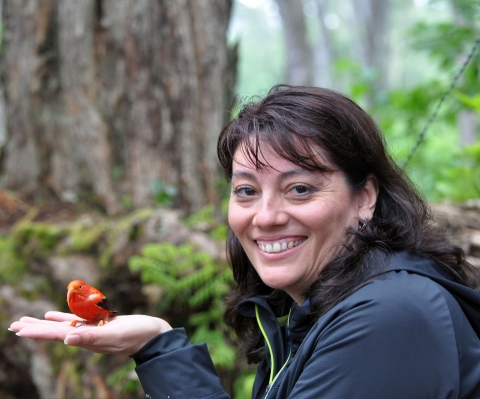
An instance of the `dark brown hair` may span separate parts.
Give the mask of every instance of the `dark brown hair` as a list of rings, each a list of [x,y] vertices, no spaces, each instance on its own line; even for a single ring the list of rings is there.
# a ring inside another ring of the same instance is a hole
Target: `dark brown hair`
[[[244,105],[237,116],[223,128],[218,141],[218,156],[229,181],[232,174],[232,163],[235,151],[240,148],[257,168],[267,167],[261,161],[261,142],[266,142],[283,158],[306,169],[326,172],[325,168],[314,150],[320,148],[334,167],[344,173],[352,193],[363,188],[369,175],[374,175],[378,180],[379,192],[373,217],[361,231],[349,229],[352,239],[345,243],[345,250],[337,257],[329,262],[305,295],[309,298],[312,317],[315,321],[365,282],[372,274],[370,258],[377,252],[391,253],[396,251],[409,250],[434,258],[447,270],[453,280],[470,287],[477,287],[479,283],[478,273],[466,260],[461,249],[450,244],[434,226],[428,206],[418,194],[409,180],[387,153],[381,133],[372,118],[356,104],[344,95],[328,89],[309,87],[275,86],[262,100]],[[264,296],[278,316],[285,314],[293,300],[285,293],[266,286],[259,277],[234,233],[230,230],[227,242],[227,252],[237,287],[228,300],[224,319],[236,332],[245,345],[248,361],[255,362],[262,360],[263,340],[254,321],[239,314],[237,306],[240,301],[256,296]]]

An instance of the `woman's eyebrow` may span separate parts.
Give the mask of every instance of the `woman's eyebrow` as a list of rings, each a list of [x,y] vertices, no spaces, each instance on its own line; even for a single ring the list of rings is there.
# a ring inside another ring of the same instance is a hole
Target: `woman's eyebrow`
[[[286,171],[280,173],[280,178],[286,178],[298,176],[312,176],[314,173],[311,171],[307,170],[303,168],[298,168],[294,169]]]
[[[232,173],[231,179],[240,178],[255,179],[255,177],[254,173],[248,171],[240,170],[241,171],[236,171]]]
[[[285,171],[279,173],[278,179],[283,179],[298,176],[310,176],[314,173],[310,171],[303,168],[297,168]],[[239,170],[232,173],[232,180],[237,178],[256,179],[255,173],[249,171],[243,170]]]

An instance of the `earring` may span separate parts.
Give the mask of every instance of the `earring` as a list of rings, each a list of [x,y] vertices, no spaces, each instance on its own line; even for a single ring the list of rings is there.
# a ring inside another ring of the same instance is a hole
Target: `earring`
[[[358,231],[363,231],[367,225],[368,223],[368,219],[364,219],[359,225]]]

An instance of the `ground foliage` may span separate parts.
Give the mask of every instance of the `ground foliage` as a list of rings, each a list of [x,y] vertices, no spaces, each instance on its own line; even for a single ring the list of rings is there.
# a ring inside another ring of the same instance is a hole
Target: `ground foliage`
[[[71,213],[70,218],[46,222],[42,208],[32,207],[9,227],[9,234],[0,236],[0,274],[2,278],[0,293],[1,310],[0,318],[6,324],[23,314],[41,318],[46,311],[54,309],[68,311],[65,299],[66,286],[71,279],[80,278],[100,288],[114,304],[121,314],[143,313],[164,318],[176,327],[184,327],[193,343],[206,342],[224,385],[236,398],[244,398],[251,385],[252,371],[237,354],[236,339],[225,327],[222,321],[225,295],[229,292],[232,284],[232,276],[225,257],[226,224],[215,219],[212,207],[207,207],[198,214],[183,219],[178,212],[170,209],[141,209],[115,219],[98,214]],[[53,343],[39,343],[19,339],[12,341],[11,335],[5,334],[0,337],[0,352],[25,354],[9,360],[15,364],[14,368],[22,370],[23,386],[27,380],[32,388],[29,398],[41,397],[42,388],[38,384],[39,377],[44,379],[43,396],[60,392],[62,398],[101,398],[100,392],[108,392],[109,397],[118,399],[141,395],[141,388],[134,372],[134,362],[130,359],[91,354],[86,351]],[[33,365],[40,357],[45,364],[43,376],[36,375]],[[15,392],[12,381],[0,381],[2,385]],[[8,368],[0,359],[0,367]]]

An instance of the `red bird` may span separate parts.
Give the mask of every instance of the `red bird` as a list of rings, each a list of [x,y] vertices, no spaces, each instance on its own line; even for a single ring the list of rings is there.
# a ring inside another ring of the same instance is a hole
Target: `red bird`
[[[96,324],[100,326],[108,322],[108,317],[116,315],[118,313],[113,307],[110,301],[97,289],[87,284],[81,280],[75,280],[70,282],[68,286],[67,301],[69,307],[72,313],[81,318],[86,319],[83,321],[73,321],[70,325],[77,327],[84,324]]]

